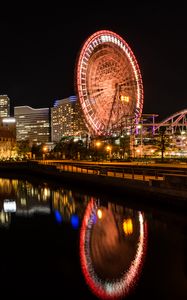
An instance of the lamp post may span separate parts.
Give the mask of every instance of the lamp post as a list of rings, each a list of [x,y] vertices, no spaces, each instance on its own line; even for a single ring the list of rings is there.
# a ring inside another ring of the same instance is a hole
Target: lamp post
[[[98,154],[99,150],[98,150],[101,144],[100,140],[99,142],[98,140],[95,145],[96,145],[96,160],[98,160]]]
[[[43,160],[45,160],[45,155],[47,151],[47,147],[45,145],[42,149],[43,153],[42,154]]]
[[[112,147],[108,145],[106,148],[106,149],[109,154],[109,160],[111,157],[111,153]]]
[[[140,124],[136,127],[140,130],[140,156],[142,159],[143,153],[143,141],[142,128],[142,124]]]

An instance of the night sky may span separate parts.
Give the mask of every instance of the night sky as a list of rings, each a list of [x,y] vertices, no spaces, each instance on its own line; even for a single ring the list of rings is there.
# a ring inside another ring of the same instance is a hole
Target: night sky
[[[100,5],[90,1],[89,5],[94,5],[90,9],[83,6],[76,9],[72,1],[72,8],[57,8],[48,10],[40,9],[28,9],[23,12],[13,13],[2,13],[0,20],[0,94],[7,94],[11,101],[11,107],[19,105],[29,105],[35,108],[42,107],[52,107],[55,99],[61,99],[75,94],[74,87],[74,70],[77,54],[85,40],[96,31],[104,29],[113,31],[120,35],[128,43],[135,55],[140,67],[144,86],[144,102],[143,113],[158,113],[161,120],[177,111],[187,108],[187,33],[187,25],[186,8],[182,1],[181,5],[171,4],[164,7],[160,4],[130,4],[123,1],[124,9],[118,4]]]

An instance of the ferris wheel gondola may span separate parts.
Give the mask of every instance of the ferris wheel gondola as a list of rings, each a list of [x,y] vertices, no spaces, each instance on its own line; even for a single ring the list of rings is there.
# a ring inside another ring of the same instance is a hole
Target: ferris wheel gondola
[[[142,79],[139,67],[135,57],[132,51],[126,42],[118,35],[112,31],[102,30],[95,33],[88,38],[84,44],[80,52],[76,68],[76,87],[79,99],[84,115],[87,124],[91,132],[97,135],[107,135],[119,131],[119,127],[127,123],[127,116],[133,116],[134,123],[138,123],[141,116],[143,104],[143,86]]]

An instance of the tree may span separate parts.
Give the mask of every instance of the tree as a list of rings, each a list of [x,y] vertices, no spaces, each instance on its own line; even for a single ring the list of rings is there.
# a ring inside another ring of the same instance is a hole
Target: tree
[[[166,148],[168,145],[168,136],[166,134],[166,127],[164,126],[160,126],[159,131],[159,141],[158,143],[159,149],[161,152],[161,162],[165,161],[164,160],[164,153],[166,149]]]
[[[130,135],[124,134],[126,135],[122,135],[120,138],[120,148],[122,148],[122,157],[128,159],[130,155]]]
[[[23,156],[26,157],[29,152],[30,154],[31,149],[29,140],[21,140],[23,141],[18,141],[17,144],[17,148],[18,154],[19,156]]]
[[[35,157],[39,157],[38,158],[42,156],[42,152],[43,144],[38,144],[40,145],[34,144],[33,144],[31,149],[32,155],[32,156],[35,155]]]
[[[74,138],[72,137],[63,137],[55,146],[53,151],[57,153],[60,157],[64,157],[67,159],[85,159],[89,151],[84,144],[82,140],[74,141]]]

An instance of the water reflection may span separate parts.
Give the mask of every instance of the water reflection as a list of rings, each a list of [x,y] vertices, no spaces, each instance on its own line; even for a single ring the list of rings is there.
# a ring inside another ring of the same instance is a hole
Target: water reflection
[[[17,218],[29,218],[30,224],[34,223],[33,217],[36,215],[48,215],[47,219],[49,223],[45,223],[45,226],[51,226],[51,218],[55,225],[53,233],[58,235],[58,229],[63,229],[66,222],[71,230],[81,230],[76,232],[80,243],[80,261],[85,280],[93,294],[101,299],[118,299],[128,295],[137,282],[142,268],[146,251],[147,235],[147,227],[145,218],[143,213],[110,202],[106,202],[59,187],[50,186],[46,183],[35,183],[27,181],[7,179],[0,179],[0,225],[7,228],[12,224],[16,226]],[[68,265],[71,264],[72,256],[63,258],[65,260],[69,259]],[[60,252],[59,260],[61,261],[63,254]],[[39,218],[39,222],[42,222],[42,218]],[[61,252],[65,249],[63,245]],[[54,246],[55,254],[57,251]],[[27,231],[25,237],[27,240]],[[62,237],[60,234],[60,241]]]
[[[80,235],[80,254],[82,270],[86,281],[93,293],[98,297],[102,299],[118,299],[127,296],[137,282],[143,265],[144,257],[146,252],[147,238],[147,225],[143,213],[134,211],[108,202],[106,206],[101,205],[100,201],[93,199],[91,199],[86,209],[82,223]]]
[[[70,222],[74,229],[79,229],[80,221],[84,212],[85,206],[87,203],[89,198],[86,196],[81,196],[77,193],[73,193],[71,190],[67,190],[61,187],[54,189],[49,187],[47,183],[35,184],[32,182],[14,179],[6,179],[0,178],[0,226],[9,226],[11,222],[11,217],[13,213],[17,216],[31,216],[35,214],[54,214],[54,218],[57,223]]]
[[[187,265],[186,261],[187,239],[187,223],[186,212],[176,213],[154,209],[150,211],[146,210],[146,219],[144,213],[127,208],[124,203],[126,199],[113,199],[124,204],[118,205],[112,201],[104,201],[105,198],[95,199],[72,190],[68,190],[56,184],[33,181],[19,181],[15,179],[0,179],[0,216],[1,264],[1,287],[6,293],[14,285],[14,292],[20,296],[21,288],[25,287],[28,294],[33,293],[32,300],[37,297],[54,299],[60,296],[64,299],[132,299],[187,299]],[[147,243],[147,221],[149,236],[149,251],[146,251]],[[34,281],[28,280],[32,273]],[[127,199],[129,204],[131,199]]]

